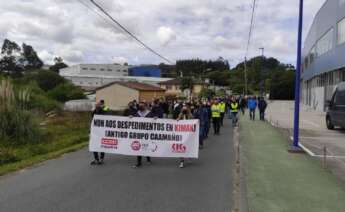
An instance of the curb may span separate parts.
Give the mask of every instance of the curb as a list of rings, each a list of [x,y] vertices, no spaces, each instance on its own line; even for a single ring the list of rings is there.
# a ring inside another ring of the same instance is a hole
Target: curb
[[[241,156],[241,147],[240,142],[239,127],[235,127],[233,130],[234,151],[235,157],[235,161],[234,178],[233,182],[234,190],[233,192],[234,196],[234,207],[232,211],[235,212],[248,212],[248,205],[246,193],[246,186],[244,170],[243,171]]]

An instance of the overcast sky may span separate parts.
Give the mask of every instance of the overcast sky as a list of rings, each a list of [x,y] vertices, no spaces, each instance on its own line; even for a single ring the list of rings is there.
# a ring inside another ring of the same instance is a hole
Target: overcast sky
[[[190,58],[215,59],[221,56],[228,60],[231,65],[235,65],[244,57],[248,34],[252,0],[94,0],[105,8],[116,19],[152,48],[173,61]],[[6,1],[2,0],[0,7],[0,42],[7,38],[20,43],[24,42],[33,46],[45,63],[52,63],[53,56],[62,56],[69,64],[80,63],[106,63],[127,61],[131,64],[157,64],[163,61],[140,46],[120,30],[113,28],[111,24],[103,19],[79,2],[89,3],[89,0],[14,0]],[[253,34],[252,45],[249,52],[249,58],[260,54],[259,47],[265,47],[265,55],[275,57],[286,63],[294,63],[296,50],[298,7],[299,0],[257,0],[257,11],[255,19],[255,28]],[[304,37],[308,30],[315,14],[325,0],[305,0],[305,14]]]

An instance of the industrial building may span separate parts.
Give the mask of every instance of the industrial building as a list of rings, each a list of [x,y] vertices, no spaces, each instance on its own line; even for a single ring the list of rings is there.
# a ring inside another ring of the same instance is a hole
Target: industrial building
[[[152,65],[144,65],[140,66],[134,66],[129,68],[129,75],[132,76],[150,77],[161,77],[161,70],[158,66]]]
[[[314,109],[320,111],[325,111],[325,101],[331,99],[334,89],[340,82],[345,81],[345,0],[327,0],[318,12],[315,17],[304,44],[303,55],[302,78],[301,86],[302,88],[302,102]]]
[[[153,85],[157,85],[162,82],[172,79],[170,78],[151,77],[141,76],[129,76],[129,68],[130,67],[116,64],[79,64],[81,65],[76,65],[66,68],[60,70],[59,74],[66,79],[70,80],[74,84],[81,87],[86,90],[94,90],[98,88],[113,82],[136,82],[145,83]]]

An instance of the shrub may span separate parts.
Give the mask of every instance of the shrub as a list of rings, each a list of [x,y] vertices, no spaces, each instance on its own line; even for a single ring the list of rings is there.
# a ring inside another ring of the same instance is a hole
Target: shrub
[[[3,148],[3,149],[0,150],[0,165],[6,164],[8,163],[12,163],[18,161],[19,161],[19,160],[13,152],[8,149]]]
[[[39,126],[31,112],[27,111],[28,103],[30,98],[30,94],[29,90],[23,90],[15,91],[12,84],[9,80],[2,80],[0,83],[0,140],[6,140],[8,139],[17,143],[21,143],[36,142],[40,140],[40,135]]]
[[[85,99],[86,97],[81,88],[77,87],[72,84],[68,82],[61,84],[56,87],[52,90],[48,92],[49,97],[56,100],[60,102],[65,102],[70,100],[81,99]]]
[[[57,86],[66,82],[66,80],[58,74],[52,71],[43,70],[40,70],[33,72],[24,77],[23,80],[28,81],[32,81],[36,82],[39,87],[40,88],[45,91],[49,91],[53,89]]]

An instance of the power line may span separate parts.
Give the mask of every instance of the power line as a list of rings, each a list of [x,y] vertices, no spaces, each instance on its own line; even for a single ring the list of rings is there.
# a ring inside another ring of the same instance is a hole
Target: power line
[[[256,4],[256,0],[253,0],[253,6],[251,15],[251,19],[249,32],[247,44],[245,53],[244,68],[245,91],[245,95],[249,94],[248,93],[248,87],[247,70],[247,58],[249,50],[251,38],[252,36],[254,25],[255,12]]]
[[[128,30],[121,24],[110,15],[109,13],[93,0],[90,0],[90,2],[94,5],[113,22],[129,35],[143,46],[151,52],[159,57],[164,60],[171,64],[174,64],[170,60],[160,54],[147,45],[132,33]]]
[[[256,4],[256,0],[253,0],[253,4],[251,16],[251,19],[249,32],[247,44],[245,56],[246,58],[248,55],[248,53],[250,45],[252,35],[254,26],[255,12]]]

